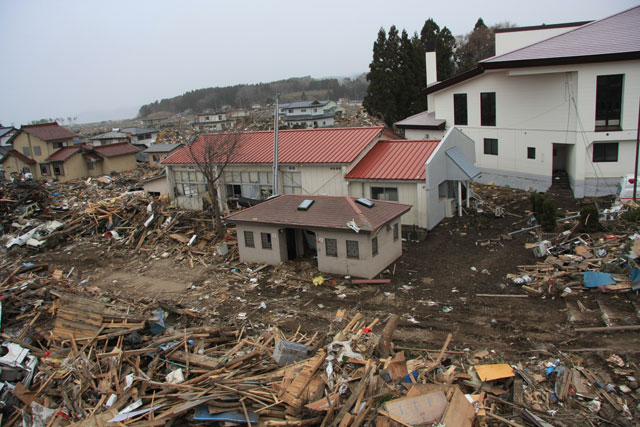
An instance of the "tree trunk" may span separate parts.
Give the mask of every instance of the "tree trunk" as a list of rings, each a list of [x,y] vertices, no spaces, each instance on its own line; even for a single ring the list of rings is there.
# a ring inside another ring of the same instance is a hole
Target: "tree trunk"
[[[212,183],[209,187],[209,195],[211,199],[214,217],[215,231],[216,237],[221,240],[225,238],[225,232],[224,225],[222,221],[222,213],[220,207],[218,196],[215,183]]]

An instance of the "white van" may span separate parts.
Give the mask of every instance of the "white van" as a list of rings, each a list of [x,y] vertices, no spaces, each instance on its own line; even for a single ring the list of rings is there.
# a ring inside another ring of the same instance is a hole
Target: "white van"
[[[634,174],[629,174],[623,177],[622,177],[618,185],[617,194],[617,199],[623,202],[634,199],[633,198],[634,178]],[[640,200],[640,182],[638,182],[636,186],[636,201]]]

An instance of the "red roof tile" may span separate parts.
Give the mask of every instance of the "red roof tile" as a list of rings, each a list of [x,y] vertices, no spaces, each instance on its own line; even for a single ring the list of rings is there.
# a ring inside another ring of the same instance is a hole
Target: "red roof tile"
[[[385,201],[375,201],[374,207],[370,208],[355,203],[354,198],[346,197],[286,194],[282,195],[236,213],[228,215],[225,219],[231,222],[256,223],[293,226],[350,230],[347,223],[353,220],[364,231],[372,231],[405,213],[411,209],[411,205]],[[305,200],[315,200],[312,206],[306,211],[297,210],[298,205]]]
[[[54,122],[55,123],[48,123],[32,125],[24,125],[20,128],[44,141],[54,142],[55,141],[70,140],[78,136],[76,134],[61,126]]]
[[[7,154],[16,158],[27,164],[36,164],[37,162],[16,150],[9,150]]]
[[[441,140],[394,140],[392,141],[379,141],[346,176],[347,179],[374,179],[397,180],[426,180],[425,164],[434,152]]]
[[[133,153],[137,153],[140,149],[127,142],[111,144],[94,147],[93,150],[102,156],[107,157],[113,157]]]
[[[383,127],[361,127],[359,128],[336,128],[293,130],[283,130],[279,132],[279,163],[350,163],[383,131]],[[231,156],[231,163],[242,164],[273,163],[273,149],[274,135],[273,131],[241,132],[236,147]],[[162,164],[187,164],[194,163],[189,147],[185,147],[164,160]],[[202,136],[194,142],[193,149],[196,157],[201,158],[206,141],[214,142],[224,134],[212,134]]]
[[[81,150],[82,146],[73,146],[71,147],[64,147],[60,149],[51,155],[47,160],[49,162],[57,162],[64,161],[73,155]]]

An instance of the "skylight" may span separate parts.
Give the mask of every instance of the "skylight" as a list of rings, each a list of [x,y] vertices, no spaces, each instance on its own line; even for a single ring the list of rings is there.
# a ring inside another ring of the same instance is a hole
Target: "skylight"
[[[375,203],[365,198],[359,198],[354,201],[368,208],[371,208],[375,206]]]
[[[307,199],[302,202],[301,202],[297,208],[297,210],[302,211],[307,211],[311,206],[314,202],[315,201],[311,199]]]

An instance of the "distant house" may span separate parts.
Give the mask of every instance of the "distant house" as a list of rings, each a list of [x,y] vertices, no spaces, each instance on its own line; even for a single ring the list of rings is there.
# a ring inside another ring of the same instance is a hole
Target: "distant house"
[[[158,126],[167,125],[171,123],[171,117],[167,115],[168,116],[149,117],[141,119],[142,126],[149,128]]]
[[[240,261],[274,265],[286,261],[301,258],[316,259],[318,271],[367,278],[372,278],[401,256],[402,252],[399,218],[410,209],[410,205],[384,201],[362,204],[350,197],[341,197],[287,194],[270,199],[257,205],[227,216],[226,221],[236,223]]]
[[[154,166],[160,166],[160,162],[166,158],[174,152],[182,147],[184,145],[176,143],[177,144],[153,144],[143,152],[148,156],[148,161],[149,165]]]
[[[279,111],[282,119],[287,127],[292,128],[313,128],[332,127],[334,124],[334,114],[325,112],[324,108],[329,105],[330,101],[320,101],[314,100],[312,101],[302,101],[283,104],[279,105]]]
[[[127,142],[94,147],[88,144],[83,144],[74,146],[64,147],[56,152],[46,160],[51,166],[54,176],[61,181],[66,181],[86,177],[92,177],[104,175],[114,172],[120,172],[137,168],[135,154],[140,150]]]
[[[159,130],[152,128],[147,128],[127,127],[119,131],[128,135],[131,143],[135,145],[139,144],[143,144],[147,147],[155,143],[158,137]]]
[[[394,127],[399,130],[401,135],[407,139],[440,139],[444,136],[446,124],[446,121],[442,119],[436,119],[434,112],[424,111],[394,123]]]
[[[12,145],[12,142],[14,138],[17,134],[18,133],[18,129],[14,128],[13,126],[9,127],[4,127],[0,126],[0,146],[8,146]]]
[[[231,114],[226,112],[212,112],[210,113],[206,113],[198,114],[194,126],[199,131],[205,132],[216,131],[221,131],[235,128],[235,118],[231,118]]]
[[[113,130],[113,131],[105,133],[95,136],[91,137],[92,145],[96,146],[112,144],[120,143],[125,142],[129,142],[130,139],[129,134]]]
[[[442,140],[399,140],[379,141],[355,166],[346,176],[350,196],[405,203],[413,206],[409,212],[403,216],[403,224],[432,230],[442,219],[456,215],[456,207],[461,208],[466,198],[472,192],[468,184],[480,177],[480,171],[474,166],[475,154],[473,141],[455,128],[451,128]]]
[[[18,176],[25,172],[33,174],[36,165],[36,161],[9,147],[0,147],[0,176],[5,179],[7,179],[13,174],[18,175]]]
[[[37,163],[31,172],[36,179],[53,176],[52,166],[48,159],[52,155],[61,148],[73,145],[73,140],[77,135],[54,122],[34,125],[26,125],[22,126],[13,139],[13,147],[23,155],[33,160]]]
[[[153,196],[159,196],[163,195],[168,194],[168,185],[165,172],[158,175],[143,181],[143,187],[145,193]]]

